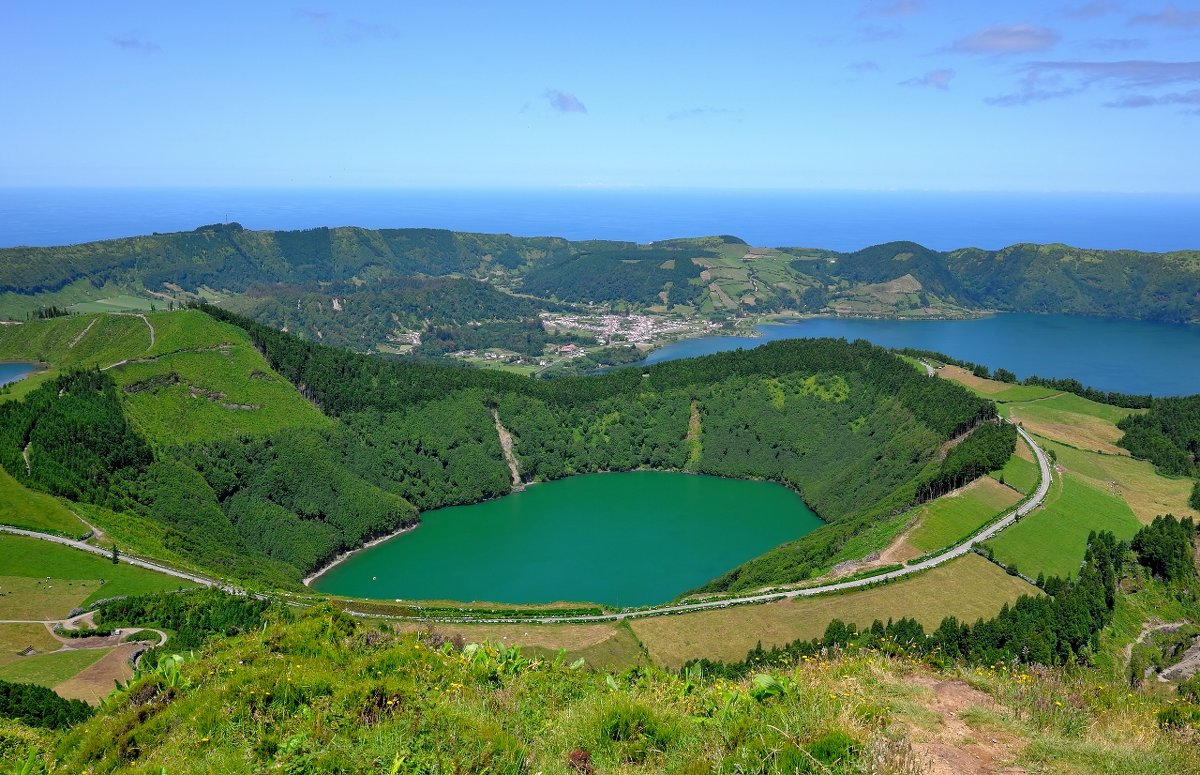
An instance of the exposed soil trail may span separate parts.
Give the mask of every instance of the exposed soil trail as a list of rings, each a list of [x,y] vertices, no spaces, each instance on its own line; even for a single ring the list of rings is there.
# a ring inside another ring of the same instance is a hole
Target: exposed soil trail
[[[497,408],[492,408],[491,411],[503,453],[511,475],[513,491],[518,491],[524,488],[521,477],[518,463],[513,452],[513,440],[511,434],[502,426]]]
[[[145,323],[149,330],[150,339],[150,343],[146,351],[152,350],[154,348],[156,340],[155,330],[152,324],[144,314],[136,315]]]
[[[913,749],[928,761],[930,774],[939,775],[982,775],[996,773],[1015,775],[1026,773],[1024,769],[1006,764],[1015,760],[1019,753],[1019,743],[1014,737],[996,729],[978,730],[962,719],[966,712],[976,708],[994,712],[998,707],[992,697],[971,687],[962,681],[937,679],[932,677],[916,676],[914,682],[928,689],[933,697],[921,703],[940,718],[940,725],[931,732],[915,729]]]
[[[1134,646],[1142,644],[1148,637],[1155,633],[1165,631],[1173,632],[1189,622],[1185,620],[1163,623],[1152,620],[1144,623],[1138,636],[1135,641],[1125,646],[1124,651],[1124,663],[1126,670],[1129,667],[1132,656],[1132,650]]]
[[[77,335],[74,338],[68,345],[68,349],[72,349],[79,343],[95,324],[99,317],[97,317],[92,319],[84,329]]]

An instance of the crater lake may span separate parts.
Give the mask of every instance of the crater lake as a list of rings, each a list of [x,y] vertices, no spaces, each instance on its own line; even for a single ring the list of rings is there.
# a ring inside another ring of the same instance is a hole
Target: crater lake
[[[423,513],[418,528],[353,554],[318,577],[312,587],[329,594],[386,599],[480,601],[526,604],[573,600],[627,607],[662,603],[703,584],[747,560],[781,544],[796,539],[823,524],[795,492],[779,484],[668,472],[641,471],[582,475],[534,485],[505,497],[473,505],[449,507]]]

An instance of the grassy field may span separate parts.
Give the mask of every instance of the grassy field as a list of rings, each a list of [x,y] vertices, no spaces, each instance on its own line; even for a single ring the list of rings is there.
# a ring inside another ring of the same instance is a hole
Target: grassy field
[[[863,591],[812,598],[800,598],[769,604],[744,606],[670,616],[633,620],[631,626],[654,662],[673,668],[694,657],[728,660],[742,659],[760,640],[765,647],[822,636],[830,621],[837,618],[866,627],[875,619],[914,617],[927,628],[935,628],[948,614],[972,622],[981,617],[993,617],[1005,603],[1012,603],[1023,594],[1038,594],[1036,588],[1008,574],[980,556],[968,555],[913,578]]]
[[[885,550],[904,529],[910,524],[911,518],[909,513],[903,513],[876,524],[849,539],[835,556],[829,560],[830,567],[844,562],[858,560],[871,554]]]
[[[908,541],[918,549],[928,552],[946,547],[959,541],[999,515],[1009,507],[1021,500],[1021,494],[989,477],[982,477],[971,484],[919,507],[915,511],[917,525],[908,536]]]
[[[1060,392],[1044,387],[1019,385],[978,377],[968,370],[948,364],[938,371],[941,377],[958,382],[979,395],[999,402],[1028,401],[1056,395]]]
[[[0,467],[0,524],[42,531],[57,532],[76,538],[88,530],[57,498],[27,489],[10,476],[4,469]]]
[[[1083,451],[1046,439],[1039,439],[1039,444],[1055,453],[1058,464],[1077,479],[1122,499],[1142,523],[1150,523],[1155,516],[1171,513],[1179,517],[1190,516],[1200,519],[1200,514],[1188,504],[1193,481],[1185,478],[1168,478],[1156,473],[1153,464],[1128,457]]]
[[[331,422],[299,394],[289,382],[275,374],[241,329],[215,320],[196,310],[151,313],[143,316],[106,314],[57,318],[0,328],[0,358],[35,360],[49,363],[56,368],[126,363],[109,371],[121,388],[129,419],[154,442],[171,445],[246,434],[260,435],[287,427],[325,427]],[[52,376],[49,372],[18,383],[21,395]],[[170,377],[170,383],[138,390],[139,384],[160,377]],[[156,334],[151,346],[150,325]]]
[[[992,478],[1024,494],[1029,494],[1035,489],[1040,479],[1040,474],[1037,464],[1026,457],[1017,454],[1009,459],[1003,468],[992,474]],[[1025,449],[1024,444],[1019,444],[1019,451]]]
[[[117,681],[125,682],[132,678],[134,671],[128,661],[136,646],[122,645],[117,647],[104,649],[102,658],[87,666],[81,671],[52,687],[58,695],[71,699],[79,699],[89,703],[96,704],[112,693]]]
[[[14,623],[12,624],[0,624],[0,666],[16,661],[27,658],[19,656],[19,652],[29,647],[33,647],[36,655],[58,650],[61,645],[59,641],[51,635],[44,625],[37,623]]]
[[[0,620],[48,620],[64,618],[70,610],[81,605],[104,585],[99,579],[72,580],[55,577],[33,577],[13,573],[9,568],[9,557],[2,557],[0,561]],[[6,536],[0,536],[0,552],[14,548],[5,542]],[[32,541],[37,539],[18,539]]]
[[[1081,449],[1098,451],[1110,454],[1128,455],[1127,451],[1115,445],[1124,433],[1114,423],[1135,411],[1089,401],[1071,394],[1063,394],[1053,398],[1037,401],[1004,405],[1000,407],[1001,413],[1016,422],[1020,422],[1030,432],[1051,438]]]
[[[40,308],[54,306],[62,308],[72,308],[98,299],[122,297],[137,291],[132,288],[108,283],[97,289],[88,278],[82,278],[54,292],[29,295],[10,292],[0,293],[0,319],[25,320],[30,313]]]
[[[1045,505],[1003,532],[990,542],[997,558],[1009,565],[1015,565],[1025,576],[1036,577],[1039,573],[1067,577],[1076,573],[1083,558],[1089,531],[1111,530],[1119,539],[1130,539],[1139,528],[1140,523],[1128,506],[1119,498],[1068,475],[1056,477]]]
[[[81,581],[104,581],[95,587],[87,585],[89,593],[73,605],[65,605],[65,597],[61,602],[48,600],[40,607],[41,616],[15,616],[0,614],[0,618],[36,618],[41,619],[62,617],[75,605],[82,605],[94,600],[120,595],[128,595],[196,586],[189,582],[126,564],[114,565],[105,558],[37,539],[8,535],[0,535],[0,577],[22,577],[44,581],[48,576],[52,584],[77,584]],[[13,598],[24,598],[25,594],[13,594]],[[4,610],[4,604],[0,602],[0,613]]]
[[[15,682],[32,683],[51,688],[71,678],[102,659],[112,649],[80,649],[20,658],[16,661],[0,666],[0,679]]]
[[[165,302],[154,302],[144,297],[122,294],[105,298],[73,304],[69,307],[69,311],[80,314],[104,312],[150,312],[154,307],[161,306]]]

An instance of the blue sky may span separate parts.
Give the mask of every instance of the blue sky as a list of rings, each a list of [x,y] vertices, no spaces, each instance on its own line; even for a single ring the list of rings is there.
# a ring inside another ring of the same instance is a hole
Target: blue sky
[[[1200,3],[892,0],[864,2],[498,2],[180,3],[158,2],[5,3],[0,9],[0,111],[0,186],[671,187],[803,189],[1200,192]]]

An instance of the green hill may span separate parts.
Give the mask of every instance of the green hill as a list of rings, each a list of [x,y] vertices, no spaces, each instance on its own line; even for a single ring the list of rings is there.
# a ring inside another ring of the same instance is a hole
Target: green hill
[[[326,343],[366,350],[428,325],[486,326],[495,322],[535,319],[539,311],[561,308],[561,303],[681,311],[718,317],[736,313],[837,310],[890,315],[964,314],[978,309],[1094,315],[1179,322],[1200,319],[1200,300],[1195,293],[1200,272],[1200,253],[1191,250],[1162,254],[1081,249],[1063,245],[1020,244],[993,251],[969,248],[940,253],[910,242],[887,243],[848,253],[806,248],[758,249],[732,237],[666,240],[647,245],[624,242],[527,238],[421,229],[320,228],[302,231],[249,231],[236,224],[217,224],[190,231],[56,247],[0,249],[0,316],[18,320],[45,306],[92,312],[99,302],[133,312],[198,300],[220,301],[261,321]]]

